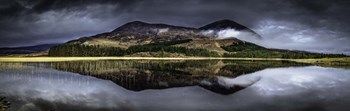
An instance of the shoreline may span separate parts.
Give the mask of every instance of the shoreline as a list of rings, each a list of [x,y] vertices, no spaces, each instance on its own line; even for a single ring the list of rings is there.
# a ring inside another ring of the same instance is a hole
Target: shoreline
[[[101,60],[285,60],[289,61],[293,59],[272,58],[231,58],[213,57],[0,57],[0,62],[53,62],[72,61],[78,61]]]
[[[0,63],[20,63],[41,62],[58,62],[79,61],[88,61],[109,60],[156,60],[160,61],[162,60],[166,61],[171,60],[226,60],[257,61],[282,61],[293,62],[302,63],[319,66],[326,67],[333,67],[350,69],[350,57],[334,58],[320,58],[300,59],[293,59],[273,58],[233,58],[213,57],[0,57]]]
[[[333,64],[350,66],[350,57],[334,58],[320,58],[300,59],[294,59],[274,58],[234,58],[214,57],[0,57],[0,62],[54,62],[75,61],[84,61],[105,60],[248,60],[265,61],[263,60],[272,61],[288,61],[304,63],[317,64]]]

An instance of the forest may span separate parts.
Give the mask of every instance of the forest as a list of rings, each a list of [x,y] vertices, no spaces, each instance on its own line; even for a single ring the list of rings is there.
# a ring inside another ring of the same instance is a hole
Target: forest
[[[323,58],[346,57],[346,55],[340,54],[328,54],[316,53],[301,51],[297,51],[274,49],[270,49],[256,45],[252,43],[247,42],[245,43],[235,44],[227,46],[222,46],[221,48],[228,52],[219,54],[218,52],[205,49],[197,48],[192,48],[172,46],[172,45],[184,43],[191,41],[192,40],[178,40],[176,41],[170,41],[141,45],[131,46],[126,49],[115,47],[111,47],[96,45],[69,44],[60,45],[52,48],[49,51],[49,56],[56,57],[70,57],[74,56],[79,57],[87,57],[110,56],[125,56],[130,55],[141,52],[159,52],[160,57],[164,57],[164,52],[171,53],[175,53],[182,54],[186,56],[207,57],[230,57],[251,58],[284,58],[291,59],[314,58]]]
[[[284,50],[276,49],[270,49],[266,48],[250,43],[246,43],[242,44],[237,44],[224,47],[221,47],[225,50],[229,52],[223,54],[222,57],[237,57],[256,58],[278,58],[295,59],[314,58],[327,58],[342,57],[346,57],[346,55],[342,54],[328,54],[316,53],[301,51]]]
[[[206,50],[208,49],[201,49],[181,47],[170,46],[164,45],[151,44],[143,45],[132,46],[127,49],[124,49],[116,47],[108,47],[96,45],[90,45],[70,44],[64,44],[66,45],[61,45],[54,47],[49,50],[49,56],[56,57],[69,57],[74,56],[83,57],[87,57],[108,56],[122,56],[129,55],[140,52],[160,52],[161,54],[165,52],[174,53],[178,53],[183,54],[187,56],[191,56],[210,57],[219,57],[219,55],[217,52]]]

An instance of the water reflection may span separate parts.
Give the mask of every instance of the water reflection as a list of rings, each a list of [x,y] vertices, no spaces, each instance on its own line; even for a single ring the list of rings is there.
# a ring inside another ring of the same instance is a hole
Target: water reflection
[[[217,82],[216,76],[231,77],[236,77],[240,75],[250,73],[267,68],[277,67],[294,66],[303,66],[307,64],[295,63],[296,62],[275,61],[232,61],[210,60],[206,60],[168,61],[154,61],[144,60],[142,61],[91,61],[69,62],[62,62],[50,63],[51,67],[62,71],[66,71],[73,72],[85,75],[88,75],[104,79],[110,80],[119,85],[125,88],[130,90],[137,91],[148,89],[161,89],[175,87],[191,86],[200,85],[218,93],[230,93],[224,89],[216,87],[212,88],[206,84],[202,84],[203,80],[207,80],[211,82]]]
[[[170,73],[166,77],[172,74],[183,74],[189,76],[179,76],[184,77],[198,76],[203,78],[197,80],[201,84],[217,85],[227,88],[234,86],[248,87],[237,92],[226,95],[216,93],[199,86],[193,84],[187,85],[182,85],[188,87],[177,87],[173,86],[163,89],[152,88],[147,90],[130,90],[114,81],[107,80],[101,76],[95,75],[117,75],[124,72],[119,70],[135,69],[137,71],[127,74],[134,74],[139,75],[148,73],[139,73],[145,70],[150,70],[151,74],[158,74],[152,67],[162,67],[151,61],[137,61],[131,65],[125,61],[112,61],[118,63],[122,63],[126,65],[112,66],[104,66],[104,70],[99,70],[98,65],[94,65],[100,62],[103,66],[105,61],[90,61],[90,66],[84,62],[66,63],[68,62],[56,63],[0,63],[0,97],[4,97],[11,102],[11,110],[15,111],[20,110],[28,111],[37,110],[45,111],[50,110],[64,111],[79,110],[89,111],[98,110],[112,111],[119,110],[156,110],[160,111],[167,110],[226,110],[230,111],[234,110],[247,111],[348,111],[350,100],[350,70],[346,69],[325,68],[312,66],[293,67],[275,68],[284,66],[276,64],[290,64],[288,63],[263,63],[257,63],[246,61],[215,61],[212,63],[202,63],[198,66],[188,62],[180,61],[161,61],[165,66],[159,73],[159,75],[165,72]],[[74,65],[64,68],[64,64],[81,64],[79,69]],[[207,69],[206,73],[200,74],[200,68]],[[153,79],[153,81],[162,80],[170,83],[173,80]],[[173,73],[171,68],[166,67],[172,67],[180,72]],[[214,70],[217,66],[221,66],[219,71]],[[244,67],[251,71],[243,71]],[[168,64],[182,64],[180,65],[166,65]],[[234,68],[235,65],[243,68]],[[214,72],[227,72],[222,74]],[[216,79],[209,79],[204,77],[210,77]],[[257,67],[255,72],[252,67]],[[182,79],[174,77],[170,79]],[[195,80],[197,79],[184,79],[184,80]],[[245,64],[252,64],[250,67]],[[199,68],[197,73],[195,68]],[[141,87],[151,87],[146,85]],[[216,63],[225,65],[217,65]]]

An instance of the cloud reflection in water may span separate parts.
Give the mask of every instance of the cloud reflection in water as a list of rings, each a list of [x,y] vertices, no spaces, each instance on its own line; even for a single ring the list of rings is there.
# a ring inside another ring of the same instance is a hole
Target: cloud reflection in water
[[[0,75],[0,96],[6,96],[12,103],[12,110],[228,110],[261,111],[271,110],[280,111],[323,111],[346,111],[350,109],[347,103],[350,103],[350,70],[346,69],[325,68],[313,66],[311,67],[301,67],[277,68],[267,69],[235,78],[229,78],[219,77],[227,86],[234,85],[247,84],[258,78],[260,80],[247,88],[233,94],[227,95],[216,94],[201,87],[195,86],[173,88],[158,90],[147,90],[136,92],[127,90],[117,85],[110,81],[82,75],[45,68],[35,67],[25,67],[20,70],[12,69],[1,70]]]

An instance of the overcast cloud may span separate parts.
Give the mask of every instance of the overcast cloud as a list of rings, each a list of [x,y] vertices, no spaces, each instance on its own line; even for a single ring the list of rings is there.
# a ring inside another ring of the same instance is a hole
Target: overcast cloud
[[[260,34],[264,39],[258,40],[247,38],[243,36],[237,37],[252,42],[271,48],[282,48],[322,52],[333,53],[343,53],[350,54],[350,20],[350,13],[350,1],[346,0],[246,0],[177,0],[175,1],[163,0],[73,0],[0,0],[0,47],[5,47],[22,46],[49,43],[61,43],[84,36],[88,36],[104,32],[110,31],[127,22],[138,20],[153,23],[162,23],[192,27],[199,27],[220,19],[230,19],[248,27]]]

